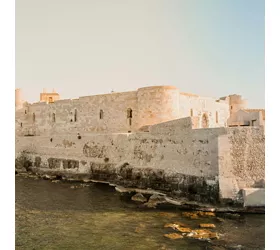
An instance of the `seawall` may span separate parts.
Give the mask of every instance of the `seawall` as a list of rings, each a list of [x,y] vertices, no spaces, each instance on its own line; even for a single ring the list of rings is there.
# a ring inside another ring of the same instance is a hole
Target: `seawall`
[[[173,197],[183,197],[191,201],[196,201],[204,203],[219,204],[223,203],[244,205],[243,191],[247,188],[264,188],[264,174],[265,160],[264,149],[265,139],[263,129],[258,127],[198,129],[192,129],[195,119],[183,118],[152,126],[148,132],[105,134],[83,134],[79,137],[75,134],[60,134],[49,136],[34,136],[16,137],[16,169],[24,168],[40,174],[60,175],[70,178],[106,181],[126,187],[140,188],[145,189],[149,188],[161,191]]]

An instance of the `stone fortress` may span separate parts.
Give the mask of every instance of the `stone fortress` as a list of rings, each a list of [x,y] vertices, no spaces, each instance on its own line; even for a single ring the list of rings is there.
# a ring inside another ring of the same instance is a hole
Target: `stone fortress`
[[[260,109],[247,109],[247,102],[239,95],[231,95],[217,99],[181,92],[174,86],[155,86],[137,89],[137,91],[80,97],[76,99],[59,100],[59,94],[54,91],[49,93],[41,93],[39,102],[31,104],[22,101],[20,89],[16,89],[16,169],[23,168],[41,174],[61,175],[70,178],[91,179],[108,182],[130,188],[150,188],[164,192],[172,197],[183,197],[191,201],[218,204],[237,204],[245,206],[264,206],[265,135],[264,131],[265,113]]]
[[[264,125],[262,114],[264,113],[259,110],[254,110],[247,115],[250,110],[246,109],[247,101],[242,99],[241,95],[232,95],[218,99],[200,96],[192,94],[180,92],[176,87],[170,86],[155,86],[151,87],[141,88],[134,92],[113,93],[102,95],[87,96],[76,99],[71,99],[59,100],[59,94],[54,92],[50,93],[45,92],[40,94],[40,102],[31,104],[25,103],[21,100],[20,88],[16,90],[16,132],[20,135],[45,135],[55,133],[89,132],[104,133],[123,133],[141,131],[148,131],[150,126],[152,125],[185,117],[196,117],[195,121],[194,128],[209,128],[235,126]],[[243,113],[238,113],[241,109]]]

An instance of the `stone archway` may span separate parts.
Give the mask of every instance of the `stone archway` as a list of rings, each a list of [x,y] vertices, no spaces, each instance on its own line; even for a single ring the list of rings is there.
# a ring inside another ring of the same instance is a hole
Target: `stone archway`
[[[201,127],[204,128],[209,128],[209,121],[208,116],[205,112],[202,116]]]

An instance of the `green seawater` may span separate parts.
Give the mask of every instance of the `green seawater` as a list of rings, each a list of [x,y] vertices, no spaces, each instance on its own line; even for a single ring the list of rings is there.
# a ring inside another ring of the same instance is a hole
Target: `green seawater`
[[[217,249],[242,249],[264,249],[265,243],[265,216],[260,214],[250,215],[242,215],[239,220],[226,219],[222,222],[218,223],[215,218],[200,218],[196,220],[187,218],[182,216],[182,211],[178,209],[145,209],[140,207],[135,203],[127,199],[108,185],[91,183],[84,187],[79,187],[80,183],[61,182],[55,183],[48,180],[37,179],[21,176],[16,176],[16,236],[15,249],[73,249],[77,250],[96,249],[112,250],[139,249],[155,250],[174,249]],[[211,231],[221,234],[220,239],[208,242],[187,238],[172,240],[164,237],[164,234],[176,232],[171,228],[165,228],[164,224],[174,222],[183,222],[193,229],[198,229],[200,223],[214,223],[217,227]],[[70,188],[74,185],[80,188]]]

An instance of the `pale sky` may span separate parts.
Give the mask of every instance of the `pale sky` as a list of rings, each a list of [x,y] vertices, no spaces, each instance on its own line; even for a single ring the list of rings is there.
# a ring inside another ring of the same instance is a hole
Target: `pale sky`
[[[62,99],[75,98],[81,96],[108,93],[112,90],[118,92],[134,90],[141,87],[157,85],[174,85],[182,91],[207,96],[219,97],[231,94],[241,94],[249,103],[249,108],[264,108],[265,85],[264,70],[265,17],[264,0],[23,0],[16,0],[16,87],[22,89],[24,99],[30,102],[39,101],[39,94],[45,88],[50,91],[54,88],[60,95]]]

